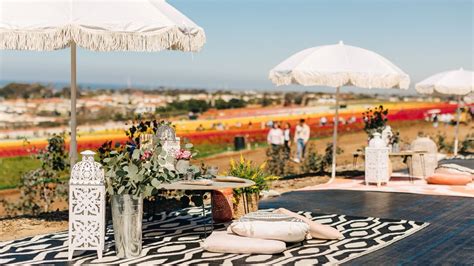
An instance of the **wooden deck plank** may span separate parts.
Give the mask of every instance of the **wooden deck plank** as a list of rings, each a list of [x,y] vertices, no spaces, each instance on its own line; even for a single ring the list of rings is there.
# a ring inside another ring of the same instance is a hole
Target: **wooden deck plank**
[[[302,210],[323,213],[333,213],[360,216],[368,216],[384,218],[402,219],[429,222],[430,226],[415,234],[385,248],[349,262],[354,265],[367,264],[387,265],[402,264],[467,264],[472,265],[474,261],[474,198],[439,196],[399,193],[368,192],[360,191],[336,190],[326,190],[324,191],[296,191],[283,194],[281,197],[265,200],[260,203],[260,208],[275,208],[282,207],[297,211]]]

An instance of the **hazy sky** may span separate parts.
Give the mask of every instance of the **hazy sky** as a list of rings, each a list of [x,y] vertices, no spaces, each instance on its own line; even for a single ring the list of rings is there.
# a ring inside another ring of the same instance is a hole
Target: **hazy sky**
[[[194,54],[179,52],[137,53],[131,52],[92,52],[82,49],[78,50],[78,83],[89,83],[126,84],[129,78],[133,85],[191,87],[259,89],[271,89],[275,88],[267,78],[269,70],[284,59],[303,49],[319,45],[334,44],[341,40],[345,43],[375,51],[389,59],[411,76],[412,85],[427,76],[442,71],[459,68],[474,69],[474,28],[474,0],[404,0],[394,1],[278,0],[169,0],[170,3],[206,30],[207,42],[202,51]],[[56,82],[69,82],[69,49],[51,52],[1,51],[0,80]]]

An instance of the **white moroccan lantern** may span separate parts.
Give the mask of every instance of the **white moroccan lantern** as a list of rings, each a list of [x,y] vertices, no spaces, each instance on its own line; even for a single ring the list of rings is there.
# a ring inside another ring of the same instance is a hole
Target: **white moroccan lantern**
[[[105,233],[105,187],[104,172],[100,163],[94,161],[94,152],[88,150],[82,152],[82,161],[75,164],[72,170],[69,185],[69,246],[68,257],[71,261],[74,250],[96,250],[99,258],[102,258],[102,253],[104,249]]]
[[[369,147],[365,147],[365,182],[367,186],[370,183],[376,183],[378,187],[382,183],[388,183],[390,177],[389,172],[389,149],[384,142],[381,137],[380,133],[374,133],[373,137],[369,143]]]
[[[175,130],[171,127],[167,125],[161,125],[157,130],[155,137],[155,141],[159,141],[161,144],[163,150],[166,151],[167,155],[175,156],[176,152],[180,150],[180,138],[176,136]],[[165,165],[163,166],[166,168],[170,170],[175,170],[175,163],[176,162],[167,160]]]

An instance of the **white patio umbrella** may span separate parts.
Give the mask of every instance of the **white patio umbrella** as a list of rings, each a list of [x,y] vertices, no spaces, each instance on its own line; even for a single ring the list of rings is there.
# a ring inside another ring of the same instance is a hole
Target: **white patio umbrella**
[[[335,178],[336,170],[336,157],[338,120],[339,97],[339,91],[342,86],[354,86],[362,88],[394,88],[407,89],[410,82],[409,76],[396,66],[385,58],[374,52],[357,47],[344,45],[341,40],[340,44],[314,47],[299,52],[293,55],[278,65],[270,71],[269,77],[275,85],[283,85],[296,84],[306,86],[326,86],[336,88],[336,99],[333,141],[332,164],[331,182]]]
[[[71,47],[71,137],[70,146],[71,162],[74,163],[77,158],[76,127],[76,46],[95,51],[145,51],[149,52],[167,50],[198,51],[205,44],[205,34],[202,28],[197,25],[163,0],[28,0],[0,0],[0,49],[46,51]]]
[[[458,136],[459,132],[460,110],[461,99],[462,97],[474,92],[474,72],[465,70],[462,69],[449,71],[439,73],[429,77],[415,85],[416,90],[420,93],[425,94],[440,94],[445,95],[456,96],[458,104],[457,113],[457,117],[455,133],[454,155],[457,155],[458,151]]]

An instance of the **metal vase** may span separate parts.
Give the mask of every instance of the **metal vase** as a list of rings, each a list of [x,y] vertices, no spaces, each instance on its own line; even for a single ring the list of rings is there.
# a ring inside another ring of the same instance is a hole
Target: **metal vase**
[[[116,256],[120,258],[132,258],[137,257],[140,255],[142,248],[142,228],[143,206],[143,198],[134,199],[132,195],[115,195],[111,197],[112,203],[112,214],[115,242]]]

